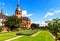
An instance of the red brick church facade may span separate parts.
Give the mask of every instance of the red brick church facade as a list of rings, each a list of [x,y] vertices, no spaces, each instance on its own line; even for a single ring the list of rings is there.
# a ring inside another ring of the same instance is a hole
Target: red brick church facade
[[[22,19],[22,26],[24,27],[31,28],[31,20],[27,17],[22,17],[22,10],[20,8],[20,3],[18,3],[17,6],[17,8],[15,12],[15,16],[17,16],[17,17]]]
[[[27,17],[22,17],[22,10],[20,8],[20,2],[19,4],[18,2],[17,7],[15,11],[15,16],[16,16],[21,19],[22,19],[22,23],[21,24],[24,29],[25,27],[29,29],[30,27],[31,29],[31,20]],[[3,12],[3,10],[1,14],[0,13],[1,19],[3,19],[3,20],[7,18],[8,17],[4,15]],[[4,25],[2,28],[2,32],[7,32],[7,29]],[[3,18],[3,17],[4,17],[5,18]]]

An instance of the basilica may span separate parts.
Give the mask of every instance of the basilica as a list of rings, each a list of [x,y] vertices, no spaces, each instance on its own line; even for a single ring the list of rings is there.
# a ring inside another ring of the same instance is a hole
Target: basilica
[[[16,16],[21,19],[22,19],[22,27],[32,28],[31,27],[31,20],[27,17],[22,17],[22,10],[20,8],[20,3],[18,1],[17,7],[15,11],[15,16]],[[0,26],[3,26],[5,25],[1,22],[4,21],[5,21],[7,17],[8,16],[4,15],[4,9],[2,9],[0,15]],[[7,31],[6,30],[6,29],[7,28],[3,27],[3,32]]]

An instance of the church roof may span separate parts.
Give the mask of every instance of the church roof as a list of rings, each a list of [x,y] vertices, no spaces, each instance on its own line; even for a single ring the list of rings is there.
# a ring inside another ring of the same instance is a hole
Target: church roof
[[[21,17],[22,20],[26,20],[31,21],[28,17]]]
[[[21,9],[17,8],[16,11],[21,11]]]
[[[0,12],[0,19],[6,19],[8,17],[6,15],[2,15]]]

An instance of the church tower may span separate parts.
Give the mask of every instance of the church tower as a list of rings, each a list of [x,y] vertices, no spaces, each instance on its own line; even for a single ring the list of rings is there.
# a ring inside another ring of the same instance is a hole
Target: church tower
[[[21,18],[22,16],[22,12],[20,8],[20,4],[19,0],[18,1],[17,8],[15,12],[15,16],[18,16],[16,17]]]
[[[4,9],[2,7],[1,11],[1,15],[4,15]]]

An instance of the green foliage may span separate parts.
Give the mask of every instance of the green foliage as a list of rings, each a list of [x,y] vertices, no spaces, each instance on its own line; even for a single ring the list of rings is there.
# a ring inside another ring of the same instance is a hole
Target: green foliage
[[[41,30],[48,30],[48,27],[46,26],[42,26],[38,28]]]
[[[60,28],[60,19],[56,18],[51,21],[46,21],[47,24],[48,22],[48,29],[53,32],[55,31],[55,33],[59,32]],[[58,30],[58,28],[59,28],[59,29]]]
[[[58,39],[60,39],[60,34],[58,34]]]
[[[17,35],[28,35],[26,36],[31,35],[39,31],[38,29],[36,30],[37,29],[32,30],[32,29],[29,30],[25,29],[27,30],[22,30],[17,33]]]
[[[58,32],[60,33],[60,28],[58,28]]]
[[[58,34],[59,32],[60,34],[60,19],[56,18],[50,21],[46,21],[47,24],[48,22],[48,28],[50,31],[51,32],[56,36],[57,39],[58,37],[57,38]]]
[[[16,36],[16,32],[9,32],[7,33],[0,33],[0,41],[2,41],[12,38]]]
[[[4,23],[6,24],[4,25],[10,28],[10,30],[14,30],[12,29],[16,28],[20,27],[22,20],[18,18],[15,16],[9,16]]]
[[[0,25],[0,33],[2,31],[2,27]]]
[[[18,28],[15,28],[11,31],[16,32],[20,31],[19,30]]]
[[[11,41],[55,41],[52,37],[48,32],[49,31],[40,31],[42,32],[38,31],[40,32],[35,36],[34,37],[32,36],[24,36],[24,37],[13,40]]]
[[[39,28],[39,24],[32,23],[31,25],[32,29],[36,29]]]

